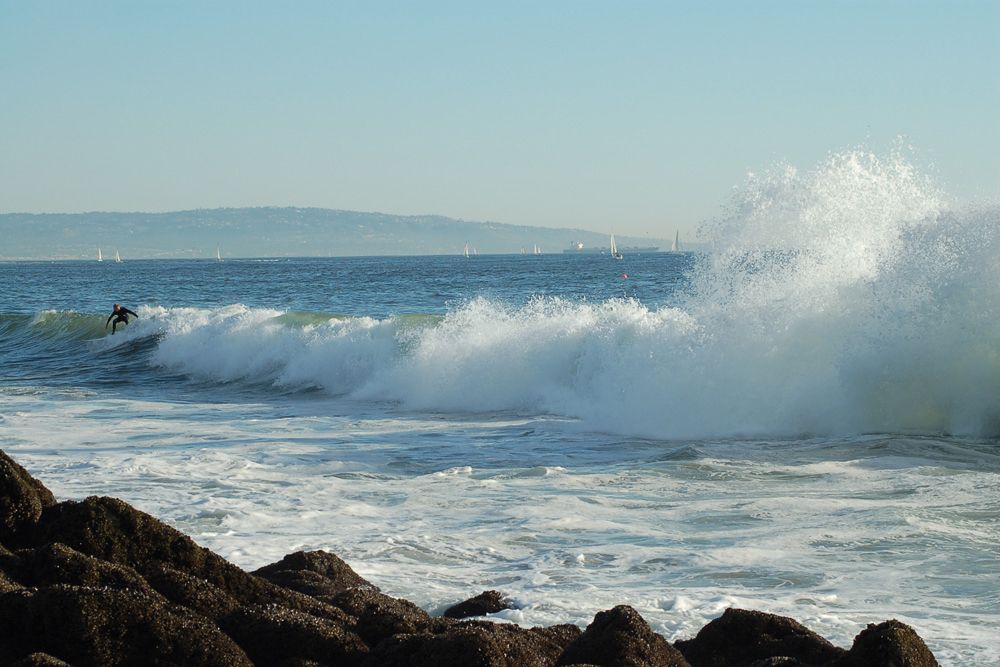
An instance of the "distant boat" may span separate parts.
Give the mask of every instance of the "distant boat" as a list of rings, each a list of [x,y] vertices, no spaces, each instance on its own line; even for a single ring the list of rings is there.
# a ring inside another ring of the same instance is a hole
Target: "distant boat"
[[[103,258],[101,248],[98,248],[97,261],[99,262],[103,262]]]
[[[611,256],[615,259],[623,259],[623,255],[618,251],[617,245],[613,234],[611,234],[610,239],[610,246]]]
[[[463,251],[463,255],[466,259],[470,257],[470,251],[469,253],[470,248],[468,243],[465,243]]]
[[[217,245],[216,252],[216,260],[220,262],[223,261],[221,257],[221,255],[219,247]]]
[[[120,263],[123,261],[122,260],[119,253],[117,249],[115,251],[115,261],[116,263]]]
[[[540,247],[536,244],[534,244],[533,253],[533,254],[538,255],[542,254]]]
[[[679,235],[679,229],[675,233],[675,237],[672,244],[671,248],[671,252],[680,252]]]

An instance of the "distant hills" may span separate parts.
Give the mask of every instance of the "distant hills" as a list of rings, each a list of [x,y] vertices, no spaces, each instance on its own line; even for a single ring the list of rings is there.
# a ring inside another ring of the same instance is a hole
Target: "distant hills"
[[[469,221],[433,215],[405,216],[316,208],[267,208],[205,209],[160,213],[93,212],[72,214],[0,214],[0,259],[83,259],[95,257],[100,247],[106,258],[113,257],[116,250],[125,258],[189,258],[214,257],[218,246],[225,257],[461,254],[466,243],[481,254],[531,252],[536,244],[546,253],[560,252],[578,241],[589,247],[605,247],[608,243],[607,233],[573,229],[561,229]],[[657,246],[666,250],[671,242],[667,240],[616,235],[619,246]]]

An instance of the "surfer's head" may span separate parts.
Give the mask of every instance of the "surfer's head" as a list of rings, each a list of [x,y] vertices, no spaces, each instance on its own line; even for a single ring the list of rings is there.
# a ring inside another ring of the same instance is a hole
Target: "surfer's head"
[[[121,307],[120,304],[115,303],[113,307],[113,310],[116,311],[120,310]]]

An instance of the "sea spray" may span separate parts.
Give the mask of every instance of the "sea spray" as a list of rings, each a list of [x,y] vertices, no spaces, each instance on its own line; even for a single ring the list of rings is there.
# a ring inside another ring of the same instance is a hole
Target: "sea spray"
[[[374,317],[238,305],[209,308],[137,306],[140,317],[114,336],[99,338],[104,317],[60,311],[4,316],[6,343],[51,360],[50,341],[69,351],[83,340],[94,355],[93,372],[110,363],[185,375],[200,384],[235,383],[268,393],[319,392],[361,400],[392,401],[407,409],[448,414],[489,413],[548,414],[577,419],[585,430],[667,439],[702,437],[848,435],[871,432],[990,435],[1000,431],[1000,216],[995,208],[951,211],[934,185],[899,154],[883,159],[860,150],[837,154],[807,173],[786,166],[750,177],[724,216],[704,226],[701,234],[711,250],[698,255],[685,286],[667,296],[647,291],[634,298],[538,296],[520,301],[481,295],[449,303],[443,315],[404,313]],[[608,280],[601,258],[572,258],[554,266],[582,271],[604,290]],[[512,270],[529,266],[513,258],[497,264]],[[451,280],[462,281],[465,264],[455,267]]]

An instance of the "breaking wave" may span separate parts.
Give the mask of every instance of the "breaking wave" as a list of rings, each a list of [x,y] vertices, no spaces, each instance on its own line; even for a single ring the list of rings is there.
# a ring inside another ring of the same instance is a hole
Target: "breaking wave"
[[[711,249],[699,257],[688,287],[674,307],[651,308],[630,298],[591,302],[542,297],[520,306],[478,297],[453,308],[445,315],[378,318],[287,312],[234,305],[218,309],[142,307],[140,318],[115,337],[102,337],[104,317],[64,313],[0,316],[5,339],[19,333],[84,346],[89,354],[107,354],[139,339],[150,343],[134,350],[152,367],[204,382],[241,383],[284,392],[316,391],[363,400],[391,400],[411,408],[447,412],[517,411],[572,416],[594,430],[663,438],[853,434],[869,432],[997,434],[1000,428],[1000,212],[995,208],[961,211],[949,210],[943,196],[903,158],[855,151],[838,154],[806,174],[785,166],[748,179],[726,214],[701,230]]]

